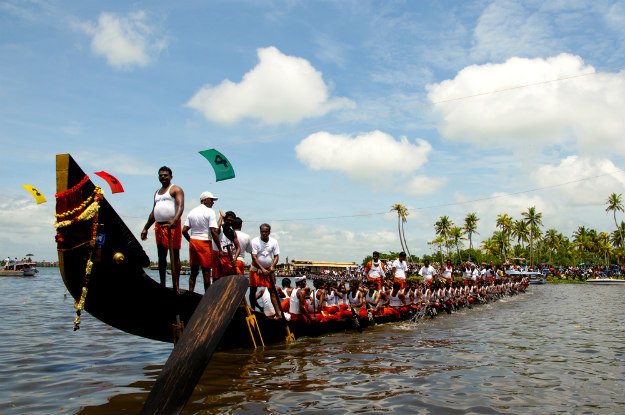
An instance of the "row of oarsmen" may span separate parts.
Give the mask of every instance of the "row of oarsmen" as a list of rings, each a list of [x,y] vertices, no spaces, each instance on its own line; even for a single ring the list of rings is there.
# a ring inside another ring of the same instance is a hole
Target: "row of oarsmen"
[[[529,281],[525,278],[499,280],[492,282],[476,281],[462,282],[456,281],[452,283],[440,281],[429,284],[417,281],[407,281],[403,287],[401,283],[390,279],[382,282],[370,281],[363,283],[355,279],[348,283],[315,279],[312,288],[307,286],[308,281],[305,276],[297,276],[295,280],[295,287],[291,287],[291,280],[285,277],[277,290],[281,308],[287,319],[296,321],[300,320],[307,321],[314,320],[323,322],[356,316],[363,317],[390,316],[400,319],[406,315],[422,308],[431,308],[448,311],[477,302],[483,302],[506,295],[512,295],[525,290]],[[269,289],[263,288],[256,293],[258,305],[268,317],[281,318],[271,301]]]

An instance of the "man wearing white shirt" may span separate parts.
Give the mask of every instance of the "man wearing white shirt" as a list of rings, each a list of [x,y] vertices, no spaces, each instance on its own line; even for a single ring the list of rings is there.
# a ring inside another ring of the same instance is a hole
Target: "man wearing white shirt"
[[[278,243],[276,239],[270,237],[271,229],[270,225],[265,223],[260,226],[260,236],[256,237],[251,240],[251,247],[252,263],[250,268],[249,277],[250,280],[249,285],[250,291],[249,295],[250,305],[253,310],[256,306],[256,295],[257,287],[262,286],[270,288],[275,285],[275,278],[274,273],[275,267],[278,261],[280,252]],[[271,294],[271,300],[276,311],[281,310],[273,292]]]
[[[425,260],[423,265],[419,271],[419,275],[423,278],[426,283],[426,284],[430,285],[432,283],[434,275],[435,275],[436,271],[434,267],[430,265],[430,261],[429,260]]]
[[[408,269],[408,265],[406,261],[406,252],[400,252],[398,259],[394,260],[391,265],[392,269],[392,274],[394,278],[394,282],[398,282],[400,285],[400,289],[404,289],[406,280],[406,276]]]
[[[189,259],[191,270],[189,280],[189,291],[193,292],[200,266],[202,270],[205,291],[210,285],[210,271],[212,267],[212,252],[211,239],[217,242],[219,241],[218,225],[215,212],[212,208],[216,199],[211,192],[203,192],[200,196],[200,205],[191,210],[186,219],[182,230],[182,234],[189,243]]]
[[[234,229],[238,239],[240,250],[239,255],[236,261],[237,274],[242,275],[244,274],[245,262],[245,254],[246,252],[251,254],[252,250],[251,243],[251,236],[241,230],[243,222],[241,218],[237,217],[236,218],[233,224],[233,229]]]

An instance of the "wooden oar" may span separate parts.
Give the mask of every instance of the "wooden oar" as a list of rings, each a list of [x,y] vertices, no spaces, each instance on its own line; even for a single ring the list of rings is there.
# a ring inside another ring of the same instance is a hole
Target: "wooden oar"
[[[179,293],[179,284],[180,282],[178,268],[174,256],[173,240],[172,233],[172,229],[168,227],[168,243],[170,262],[170,266],[172,277],[172,282],[175,293]],[[177,287],[175,282],[177,281]]]
[[[239,275],[221,278],[211,285],[204,295],[187,325],[180,339],[174,348],[148,396],[141,413],[146,415],[161,414],[179,414],[182,410],[202,375],[219,342],[240,304],[248,287],[248,277]]]

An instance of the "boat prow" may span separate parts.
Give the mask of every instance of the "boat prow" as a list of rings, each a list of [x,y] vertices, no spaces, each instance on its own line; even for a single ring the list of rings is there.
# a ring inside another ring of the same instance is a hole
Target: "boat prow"
[[[143,268],[149,266],[149,259],[139,242],[97,188],[69,154],[57,155],[57,223],[57,244],[60,272],[67,289],[80,307],[82,302],[86,311],[107,324],[134,335],[166,342],[173,342],[172,327],[179,319],[187,323],[203,296],[191,292],[175,293],[172,289],[164,287],[147,275]]]

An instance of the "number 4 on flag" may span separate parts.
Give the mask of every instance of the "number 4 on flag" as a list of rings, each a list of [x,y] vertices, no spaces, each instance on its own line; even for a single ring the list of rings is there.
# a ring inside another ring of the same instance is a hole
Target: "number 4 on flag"
[[[207,149],[199,152],[202,156],[206,158],[212,166],[214,170],[216,177],[216,181],[220,181],[230,179],[235,177],[235,173],[233,168],[231,164],[227,158],[223,154],[218,151],[214,149]]]

